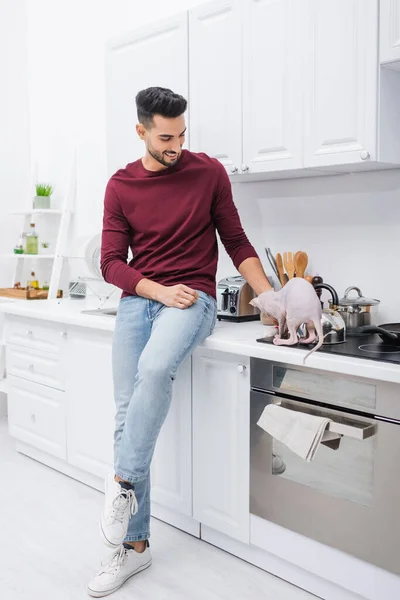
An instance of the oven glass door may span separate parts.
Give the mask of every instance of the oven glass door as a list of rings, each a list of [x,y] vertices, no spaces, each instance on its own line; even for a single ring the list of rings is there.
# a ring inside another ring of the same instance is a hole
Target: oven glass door
[[[394,561],[393,552],[399,556],[400,548],[399,534],[400,528],[395,505],[400,499],[400,470],[396,456],[400,449],[400,430],[397,424],[351,414],[324,407],[253,390],[251,394],[251,482],[250,505],[251,513],[326,544],[388,569],[400,573],[400,561]],[[338,430],[345,431],[337,451],[321,444],[312,462],[305,461],[282,443],[273,438],[257,424],[265,408],[270,403],[280,403],[284,408],[299,410],[331,418]],[[385,544],[376,544],[382,530],[386,530]]]

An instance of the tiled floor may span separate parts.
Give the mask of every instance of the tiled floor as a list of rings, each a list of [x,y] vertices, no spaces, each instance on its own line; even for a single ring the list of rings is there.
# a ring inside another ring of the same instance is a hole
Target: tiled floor
[[[101,493],[15,452],[13,439],[8,435],[6,419],[0,419],[0,600],[82,600],[87,598],[86,585],[102,559],[111,551],[102,545],[98,530],[98,519],[103,497]],[[153,518],[151,544],[153,564],[149,569],[133,577],[117,592],[110,597],[117,600],[315,600],[315,597],[253,566]]]

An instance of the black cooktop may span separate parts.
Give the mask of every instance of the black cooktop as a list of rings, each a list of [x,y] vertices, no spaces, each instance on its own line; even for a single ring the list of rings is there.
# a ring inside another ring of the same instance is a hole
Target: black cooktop
[[[378,334],[356,334],[346,333],[347,341],[339,344],[325,345],[315,352],[360,358],[391,363],[400,364],[400,344],[397,346],[383,342]],[[305,350],[312,349],[315,344],[301,344],[299,343],[289,348],[299,348]],[[259,338],[255,341],[262,343],[273,344],[273,337]]]

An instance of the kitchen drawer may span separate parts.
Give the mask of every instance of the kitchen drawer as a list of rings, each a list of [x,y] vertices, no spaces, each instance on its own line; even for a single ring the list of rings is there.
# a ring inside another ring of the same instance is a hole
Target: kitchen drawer
[[[9,374],[8,413],[9,433],[19,440],[61,459],[66,459],[66,424],[65,393],[51,388],[27,381]]]
[[[50,354],[47,354],[11,345],[7,345],[6,350],[7,373],[30,381],[61,390],[65,391],[65,379],[64,366],[61,357]]]
[[[16,318],[12,316],[8,316],[6,320],[5,331],[5,342],[32,349],[59,355],[63,353],[66,343],[67,334],[66,329],[63,324],[49,323],[35,319],[30,319]]]

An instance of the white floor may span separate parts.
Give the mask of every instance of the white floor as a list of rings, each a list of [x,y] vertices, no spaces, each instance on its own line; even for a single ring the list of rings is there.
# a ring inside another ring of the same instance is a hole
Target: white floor
[[[13,439],[8,435],[6,419],[1,418],[0,426],[0,599],[5,600],[82,600],[88,598],[85,585],[109,551],[103,546],[98,533],[98,517],[102,504],[102,494],[35,461],[15,452]],[[119,600],[311,600],[315,597],[267,573],[212,546],[163,523],[153,518],[152,523],[151,549],[153,554],[153,565],[147,570],[133,577],[117,592],[109,597]]]

